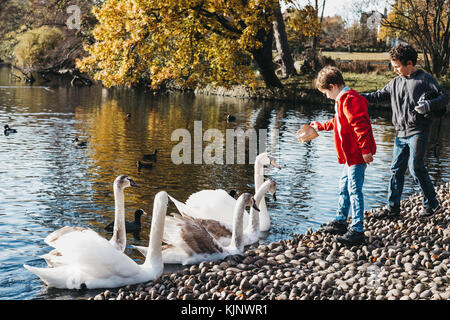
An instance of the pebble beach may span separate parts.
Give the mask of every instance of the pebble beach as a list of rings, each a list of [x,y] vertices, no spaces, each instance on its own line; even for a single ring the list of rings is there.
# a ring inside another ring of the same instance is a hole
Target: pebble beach
[[[401,204],[401,215],[397,218],[376,219],[372,215],[382,208],[372,209],[365,212],[365,244],[349,247],[336,242],[336,236],[324,233],[322,227],[275,242],[247,247],[243,255],[228,256],[225,260],[206,262],[188,266],[176,272],[163,274],[159,279],[147,283],[106,290],[88,299],[97,300],[416,300],[420,299],[433,300],[450,300],[450,182],[436,187],[437,195],[443,209],[430,218],[422,219],[416,217],[423,207],[421,194],[415,194],[403,200]]]

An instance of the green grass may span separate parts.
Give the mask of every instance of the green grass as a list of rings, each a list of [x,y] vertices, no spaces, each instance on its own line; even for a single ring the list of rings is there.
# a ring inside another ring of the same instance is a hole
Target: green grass
[[[345,72],[343,74],[344,79],[349,87],[359,92],[368,92],[375,91],[381,89],[391,80],[397,75],[392,72],[392,73],[379,74],[375,73],[366,73],[362,74]],[[442,79],[437,82],[448,92],[446,93],[450,93],[450,80],[446,79]]]
[[[372,92],[381,89],[390,81],[397,75],[392,72],[388,72],[380,74],[376,72],[368,73],[361,73],[343,72],[343,77],[346,83],[346,85],[358,92]],[[283,85],[287,88],[291,88],[292,89],[296,88],[298,89],[305,88],[309,89],[314,88],[314,79],[310,77],[302,76],[297,76],[282,80]],[[444,79],[438,81],[443,88],[450,94],[450,80]]]
[[[370,92],[378,90],[383,88],[390,80],[394,78],[395,75],[392,73],[380,74],[372,73],[368,73],[360,74],[356,73],[344,72],[343,74],[344,80],[348,86],[352,89],[356,90],[358,92]]]
[[[389,55],[387,52],[351,52],[353,53],[345,52],[336,52],[324,51],[322,52],[323,56],[329,57],[335,60],[335,59],[348,60],[359,60],[380,61],[388,61],[390,60]]]
[[[387,74],[368,73],[360,74],[356,73],[344,72],[343,76],[346,83],[350,88],[355,90],[359,92],[366,92],[375,91],[384,87],[394,76],[394,74],[387,73]],[[297,76],[282,80],[283,85],[287,88],[296,88],[298,89],[305,88],[309,89],[314,88],[314,79],[310,77],[302,76]]]
[[[342,52],[322,51],[323,56],[330,57],[335,60],[335,59],[348,60],[352,60],[375,61],[384,61],[388,62],[390,59],[389,52],[351,52],[353,53],[346,52]],[[419,53],[418,60],[423,60],[423,54]]]

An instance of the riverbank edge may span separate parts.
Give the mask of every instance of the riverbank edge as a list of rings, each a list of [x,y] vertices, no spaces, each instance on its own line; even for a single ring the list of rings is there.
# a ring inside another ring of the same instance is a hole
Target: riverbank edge
[[[316,89],[299,86],[292,90],[292,83],[289,88],[282,89],[278,88],[271,89],[263,88],[253,89],[244,85],[235,85],[229,88],[221,87],[216,87],[209,85],[202,88],[190,89],[183,89],[175,84],[169,84],[165,92],[154,91],[155,95],[161,94],[180,93],[193,93],[194,95],[213,96],[217,96],[262,101],[274,101],[290,103],[332,105],[335,103]],[[74,72],[70,70],[64,70],[59,72],[52,71],[47,73],[47,76],[51,78],[54,76],[59,77],[68,77],[72,86],[79,82],[79,86],[86,86],[86,83],[102,85],[101,82],[86,78],[81,78],[81,74],[73,75]],[[371,107],[379,109],[390,109],[390,104],[371,104]],[[11,64],[4,62],[0,63],[0,67],[11,67]],[[49,79],[43,78],[47,85],[51,85]]]
[[[290,239],[264,244],[250,246],[242,256],[236,255],[219,261],[203,262],[198,265],[187,266],[176,272],[163,274],[160,278],[150,282],[103,291],[88,300],[418,300],[446,300],[450,299],[450,201],[450,181],[436,187],[437,197],[443,209],[430,218],[421,220],[416,216],[423,208],[423,198],[421,194],[414,194],[401,202],[401,216],[393,219],[377,219],[373,216],[383,208],[372,209],[365,212],[365,230],[366,244],[349,247],[342,245],[335,240],[336,236],[324,233],[322,225],[315,231],[308,229],[306,233],[293,235]]]
[[[229,97],[241,99],[261,100],[307,104],[330,105],[334,105],[334,101],[328,99],[318,89],[300,87],[293,89],[280,89],[276,88],[272,89],[258,89],[254,90],[243,85],[237,85],[230,88],[207,86],[203,88],[198,88],[194,90],[194,95],[202,95],[209,96],[211,95]],[[390,109],[390,103],[370,103],[371,108],[385,110]]]

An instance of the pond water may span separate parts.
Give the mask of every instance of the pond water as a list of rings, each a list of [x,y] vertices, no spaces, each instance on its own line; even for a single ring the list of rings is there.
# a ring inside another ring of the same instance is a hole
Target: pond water
[[[45,266],[45,261],[39,257],[51,250],[42,240],[51,232],[66,225],[92,228],[109,239],[110,235],[103,227],[114,218],[114,204],[112,184],[116,176],[127,173],[142,187],[125,189],[127,220],[132,220],[134,211],[139,208],[151,213],[153,197],[159,190],[164,190],[179,200],[185,201],[190,194],[203,189],[234,189],[240,192],[253,192],[253,164],[245,164],[174,164],[171,158],[172,149],[180,142],[170,140],[173,131],[184,127],[194,136],[194,121],[201,121],[203,132],[214,127],[225,135],[226,129],[267,129],[267,135],[258,136],[277,159],[283,169],[267,168],[266,175],[277,182],[277,201],[268,201],[272,224],[269,234],[260,242],[269,242],[288,238],[295,233],[303,233],[309,228],[314,229],[333,218],[337,203],[337,190],[341,167],[337,162],[332,132],[322,132],[316,140],[303,144],[298,143],[294,135],[301,125],[316,120],[323,122],[333,117],[333,108],[328,105],[316,105],[253,101],[213,96],[198,96],[186,95],[156,96],[141,90],[104,89],[99,86],[80,88],[65,86],[48,88],[35,86],[27,87],[12,81],[8,68],[4,67],[0,69],[0,122],[18,130],[18,133],[0,137],[0,299],[66,299],[91,297],[96,291],[81,292],[64,290],[47,289],[37,277],[22,267],[24,263],[36,266]],[[389,112],[370,111],[378,150],[374,162],[367,169],[364,189],[366,210],[381,206],[385,203],[394,135]],[[427,157],[427,165],[434,183],[439,184],[450,181],[450,122],[447,118],[442,122],[439,135],[435,125]],[[130,248],[130,244],[147,245],[151,218],[144,217],[140,241],[129,235],[126,253],[138,262],[142,262],[142,256]],[[150,153],[158,148],[158,157],[154,168],[138,170],[136,164],[143,154]],[[405,184],[405,196],[420,191],[408,174]],[[86,149],[75,148],[72,143],[75,136],[89,141]],[[228,123],[225,118],[229,114],[236,115],[236,121]],[[169,213],[177,209],[170,203]]]

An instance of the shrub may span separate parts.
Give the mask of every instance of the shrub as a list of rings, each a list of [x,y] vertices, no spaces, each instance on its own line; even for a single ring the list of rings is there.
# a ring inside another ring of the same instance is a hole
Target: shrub
[[[62,33],[59,29],[46,26],[43,26],[39,28],[29,30],[17,37],[18,42],[14,49],[14,53],[17,66],[23,68],[26,72],[30,72],[34,65],[47,63],[48,57],[45,53],[53,49],[61,39]]]
[[[304,61],[300,69],[302,74],[307,74],[315,76],[324,66],[330,65],[335,66],[335,62],[332,58],[324,56],[320,52],[316,52],[311,49],[306,49],[300,58]]]
[[[354,61],[342,61],[338,59],[337,61],[336,59],[336,67],[337,67],[343,72],[364,73],[372,72],[375,70],[375,66],[373,65],[368,61],[362,61],[358,60]]]

